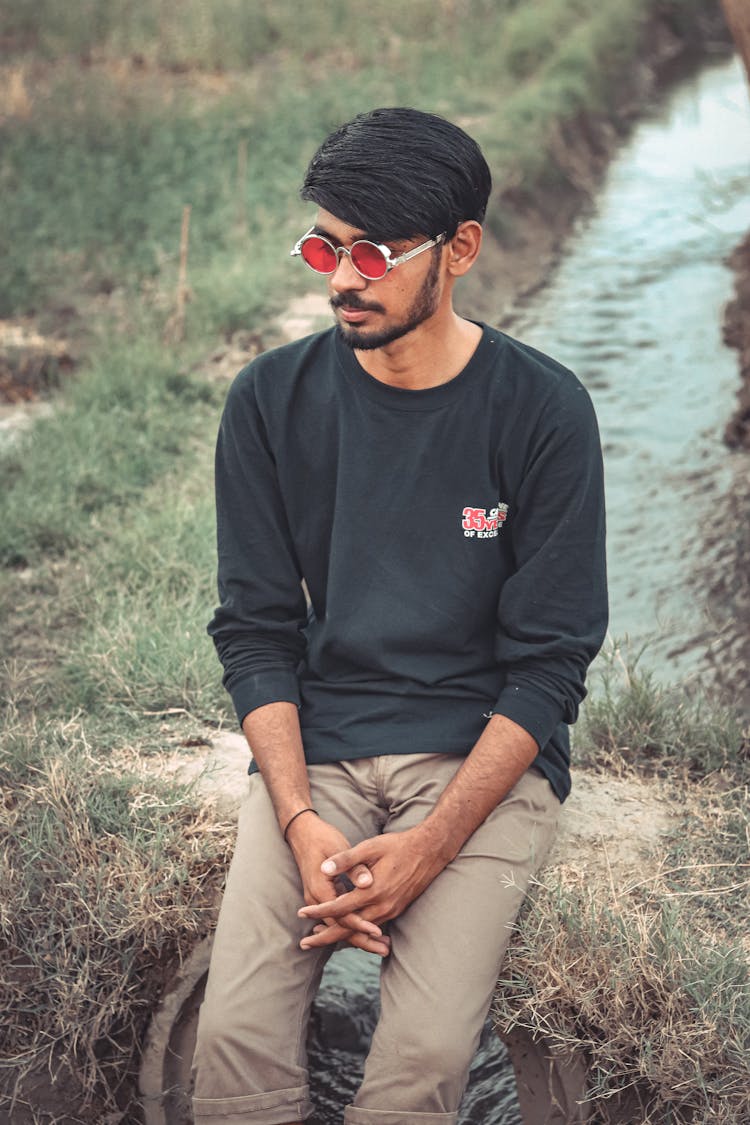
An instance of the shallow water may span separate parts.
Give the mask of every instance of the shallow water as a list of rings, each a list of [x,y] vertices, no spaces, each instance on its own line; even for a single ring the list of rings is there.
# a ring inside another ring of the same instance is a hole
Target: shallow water
[[[512,332],[572,367],[590,390],[599,419],[605,456],[612,636],[629,639],[631,653],[648,644],[645,658],[662,679],[678,679],[706,668],[706,649],[720,623],[707,596],[705,577],[713,559],[706,552],[720,501],[731,480],[731,456],[720,439],[738,387],[737,354],[721,341],[722,307],[732,295],[732,277],[723,261],[750,226],[750,116],[747,89],[738,61],[713,66],[679,87],[662,107],[639,126],[611,168],[593,215],[581,222],[551,283],[524,310]]]
[[[730,478],[730,456],[720,439],[737,387],[737,358],[721,341],[721,310],[731,295],[732,277],[722,261],[750,226],[750,118],[746,88],[738,62],[714,65],[680,86],[635,131],[611,167],[592,214],[579,223],[551,283],[524,306],[511,332],[572,367],[590,391],[600,420],[607,478],[612,635],[628,639],[631,653],[648,643],[644,657],[665,679],[701,674],[716,626],[705,590],[704,568],[712,564],[706,536]],[[377,960],[350,950],[333,955],[315,1008],[311,1071],[318,1109],[315,1125],[335,1125],[360,1082],[363,1058],[376,1016]],[[512,1073],[503,1049],[492,1034],[485,1034],[462,1109],[461,1125],[516,1125],[520,1121]]]

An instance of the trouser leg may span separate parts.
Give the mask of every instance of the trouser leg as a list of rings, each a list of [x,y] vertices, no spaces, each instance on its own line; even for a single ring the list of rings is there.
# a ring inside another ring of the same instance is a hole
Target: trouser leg
[[[311,1113],[306,1066],[306,1038],[310,1008],[330,950],[304,951],[299,948],[300,939],[311,929],[309,921],[296,917],[303,900],[301,882],[294,858],[283,840],[264,783],[257,774],[250,780],[250,793],[240,813],[237,842],[218,921],[205,997],[200,1013],[194,1063],[194,1114],[197,1125],[278,1125],[303,1119]],[[310,767],[313,801],[320,814],[338,827],[353,844],[378,831],[377,812],[351,785],[345,771],[334,765]]]
[[[502,803],[475,832],[456,858],[403,914],[388,925],[393,950],[382,966],[381,1015],[366,1065],[364,1083],[344,1119],[350,1125],[453,1125],[512,928],[530,877],[541,861],[553,837],[560,805],[546,780],[530,770]],[[415,786],[407,766],[394,780],[410,798],[395,803],[385,831],[407,828],[423,819],[459,763],[450,760],[434,762],[430,771],[434,785]]]

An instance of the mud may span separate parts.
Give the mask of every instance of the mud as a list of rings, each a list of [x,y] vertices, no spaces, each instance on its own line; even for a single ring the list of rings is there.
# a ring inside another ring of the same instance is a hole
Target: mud
[[[750,232],[738,246],[728,258],[728,264],[734,273],[735,279],[734,283],[735,295],[726,307],[723,328],[724,343],[738,351],[740,386],[737,395],[737,406],[726,427],[724,438],[729,448],[750,450]]]

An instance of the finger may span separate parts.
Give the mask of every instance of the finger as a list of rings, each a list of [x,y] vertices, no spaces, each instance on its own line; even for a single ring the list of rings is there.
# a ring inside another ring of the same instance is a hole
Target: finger
[[[298,916],[304,918],[321,919],[330,915],[338,921],[349,913],[355,912],[363,906],[368,905],[367,900],[363,900],[359,892],[353,891],[327,901],[306,905],[298,910]]]
[[[365,917],[361,913],[353,912],[338,913],[334,914],[329,910],[323,908],[337,905],[338,900],[333,900],[330,904],[322,904],[316,908],[317,914],[308,914],[298,910],[298,916],[317,921],[322,918],[326,925],[336,925],[345,927],[352,931],[368,934],[377,938],[382,934],[382,930],[378,923]]]
[[[390,939],[385,935],[378,939],[359,934],[353,934],[348,940],[349,944],[370,953],[376,954],[382,957],[388,956],[391,950]]]
[[[373,881],[373,875],[370,869],[364,864],[356,864],[353,868],[348,871],[349,877],[353,884],[360,887],[368,887],[372,885]]]
[[[377,936],[349,930],[330,919],[313,927],[312,933],[317,934],[326,932],[333,925],[339,926],[339,942],[346,941],[353,945],[360,946],[369,950],[372,942],[386,945],[390,948],[391,940],[390,936],[382,932]]]
[[[304,950],[335,944],[340,941],[347,940],[351,933],[348,929],[333,922],[329,924],[314,927],[313,932],[302,938],[300,942],[300,948]]]
[[[323,947],[346,940],[351,944],[368,952],[383,956],[387,956],[390,952],[390,939],[385,934],[377,937],[361,933],[353,933],[345,927],[335,923],[330,925],[316,926],[311,934],[302,939],[299,946],[304,950]]]
[[[334,854],[321,863],[321,871],[328,876],[343,872],[349,872],[356,867],[366,866],[370,858],[375,858],[376,852],[373,851],[373,846],[378,841],[369,839],[353,847]]]
[[[337,941],[347,937],[352,933],[360,933],[366,936],[377,938],[382,937],[382,929],[378,924],[357,914],[349,914],[339,918],[329,916],[325,917],[322,922],[313,927],[313,933],[322,932],[331,927],[335,927],[340,931],[347,931],[337,937]]]

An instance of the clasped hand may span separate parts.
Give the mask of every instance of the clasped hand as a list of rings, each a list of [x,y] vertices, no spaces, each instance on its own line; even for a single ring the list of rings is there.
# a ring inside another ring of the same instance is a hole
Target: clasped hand
[[[425,890],[447,862],[428,842],[420,826],[412,829],[371,837],[354,846],[327,853],[308,886],[303,872],[306,905],[299,910],[299,916],[316,922],[312,933],[301,941],[301,948],[309,949],[345,941],[385,957],[390,950],[390,941],[381,928],[384,923],[396,917]],[[343,875],[348,877],[354,888],[339,894],[337,883]],[[330,893],[323,899],[317,893],[322,887],[321,879],[325,881]]]

